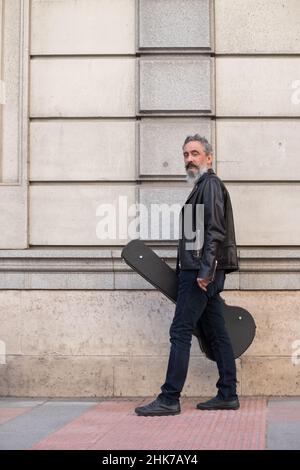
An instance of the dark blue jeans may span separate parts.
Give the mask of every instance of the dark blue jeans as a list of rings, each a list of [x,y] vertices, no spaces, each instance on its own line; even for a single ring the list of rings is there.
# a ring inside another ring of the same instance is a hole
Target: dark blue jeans
[[[217,270],[215,278],[207,287],[207,292],[200,288],[196,280],[198,271],[192,270],[180,270],[178,295],[174,317],[169,331],[171,344],[170,353],[165,383],[161,387],[161,393],[157,396],[167,403],[173,403],[178,402],[187,376],[192,338],[192,332],[199,321],[211,346],[218,367],[219,379],[216,384],[219,397],[225,399],[236,399],[236,366],[231,343],[225,325],[222,308],[223,302],[218,293],[223,290],[226,276],[224,270]]]

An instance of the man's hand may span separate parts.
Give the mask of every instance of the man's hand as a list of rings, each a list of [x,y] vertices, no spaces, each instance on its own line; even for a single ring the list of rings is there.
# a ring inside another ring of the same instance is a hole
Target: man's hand
[[[210,279],[198,278],[197,279],[197,280],[199,287],[205,291],[207,291],[206,286],[207,288],[207,285],[211,282]]]

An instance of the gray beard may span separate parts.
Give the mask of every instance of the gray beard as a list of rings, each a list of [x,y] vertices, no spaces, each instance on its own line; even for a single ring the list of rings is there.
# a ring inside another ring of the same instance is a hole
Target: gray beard
[[[206,167],[202,168],[198,168],[198,171],[194,172],[194,171],[187,170],[187,172],[186,179],[187,183],[196,184],[196,183],[201,176],[206,172],[207,172],[208,168]]]

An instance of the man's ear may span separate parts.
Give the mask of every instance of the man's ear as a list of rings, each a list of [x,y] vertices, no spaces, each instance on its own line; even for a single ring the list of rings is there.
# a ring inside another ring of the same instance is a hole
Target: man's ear
[[[210,154],[206,157],[208,157],[208,162],[212,164],[213,162],[213,156],[214,155]]]

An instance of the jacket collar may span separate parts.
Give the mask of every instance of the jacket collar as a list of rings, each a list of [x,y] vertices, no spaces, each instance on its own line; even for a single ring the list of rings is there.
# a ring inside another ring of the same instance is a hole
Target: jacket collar
[[[214,170],[211,168],[209,168],[206,172],[202,174],[200,178],[196,181],[195,186],[198,186],[201,181],[206,178],[208,174],[214,174]]]
[[[215,174],[214,170],[211,168],[210,168],[206,171],[208,172],[203,173],[199,179],[196,182],[191,192],[188,196],[186,202],[187,202],[196,191],[198,188],[200,183],[210,174]]]

